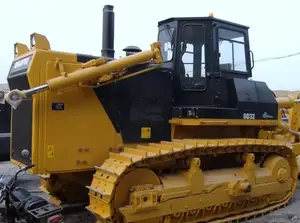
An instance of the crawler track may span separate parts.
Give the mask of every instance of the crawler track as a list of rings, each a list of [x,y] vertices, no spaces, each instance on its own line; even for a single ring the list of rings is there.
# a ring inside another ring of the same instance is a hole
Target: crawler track
[[[165,223],[182,222],[230,222],[265,214],[287,204],[294,193],[296,187],[298,170],[295,156],[288,144],[277,140],[245,139],[199,140],[185,139],[187,140],[175,140],[171,142],[151,143],[147,146],[138,146],[134,148],[124,148],[124,152],[116,153],[110,153],[109,157],[100,167],[96,167],[96,172],[89,188],[90,205],[86,208],[101,221],[110,222],[161,222]],[[197,158],[199,162],[204,156],[211,155],[217,156],[222,154],[251,154],[241,167],[223,169],[219,174],[219,169],[202,171],[200,161],[197,167]],[[263,154],[263,160],[259,163],[254,163],[251,157],[257,154]],[[240,191],[241,186],[251,184],[251,192]],[[175,172],[167,173],[163,171],[175,166],[179,167]],[[187,163],[182,162],[187,158],[191,161]],[[143,196],[149,199],[143,203]],[[190,168],[183,168],[185,164]]]

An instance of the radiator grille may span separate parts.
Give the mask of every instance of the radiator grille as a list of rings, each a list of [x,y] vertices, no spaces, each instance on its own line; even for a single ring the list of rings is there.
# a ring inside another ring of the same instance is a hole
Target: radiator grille
[[[17,109],[12,109],[11,147],[11,153],[13,159],[27,165],[31,164],[32,138],[32,97],[26,99],[19,105]],[[30,88],[29,82],[27,76],[27,71],[32,55],[28,56],[29,60],[22,59],[17,61],[14,61],[11,67],[10,72],[7,79],[9,86],[10,90],[16,89],[23,90]],[[27,150],[29,152],[28,156],[23,156],[22,153],[23,150]],[[17,62],[23,60],[23,63]]]
[[[13,110],[12,123],[12,138],[11,136],[12,142],[11,146],[12,150],[12,158],[26,165],[27,165],[31,164],[31,160],[32,134],[32,99],[27,99],[22,102],[16,110]],[[29,156],[25,157],[21,155],[23,150],[27,150],[29,152]]]

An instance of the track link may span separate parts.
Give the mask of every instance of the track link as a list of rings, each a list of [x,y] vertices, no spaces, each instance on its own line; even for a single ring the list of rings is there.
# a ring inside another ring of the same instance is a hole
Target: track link
[[[294,193],[296,186],[298,170],[295,156],[287,143],[276,140],[252,139],[239,139],[205,140],[201,139],[197,140],[192,139],[174,140],[171,142],[151,143],[147,146],[138,145],[136,148],[124,148],[124,151],[119,153],[110,153],[108,159],[99,167],[95,167],[96,169],[92,183],[88,188],[89,192],[90,203],[87,209],[95,215],[100,220],[104,222],[118,222],[115,217],[116,211],[114,205],[114,199],[116,187],[127,173],[134,169],[146,167],[151,169],[152,167],[161,165],[169,159],[177,160],[191,156],[216,155],[230,153],[276,153],[287,159],[291,168],[291,176],[292,180],[291,187],[291,191],[283,198],[273,203],[265,205],[257,210],[258,205],[251,206],[251,202],[247,200],[241,201],[234,201],[229,204],[223,204],[225,209],[229,207],[225,205],[238,205],[244,202],[246,206],[246,212],[242,213],[233,213],[229,216],[219,216],[213,212],[210,213],[216,217],[212,219],[203,215],[205,222],[212,220],[215,222],[231,222],[256,216],[265,214],[286,205]],[[172,222],[167,214],[166,216],[159,216],[162,221],[157,222]],[[182,221],[178,220],[177,222],[198,222],[202,220],[200,219]],[[266,196],[256,197],[257,202],[266,200]],[[181,212],[182,218],[190,212]],[[221,208],[219,205],[211,208]],[[136,221],[127,221],[131,223]]]

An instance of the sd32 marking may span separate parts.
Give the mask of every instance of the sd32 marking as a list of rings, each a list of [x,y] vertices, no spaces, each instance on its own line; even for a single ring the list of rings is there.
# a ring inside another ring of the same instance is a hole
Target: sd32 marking
[[[243,113],[243,119],[251,119],[251,120],[255,119],[255,113]]]

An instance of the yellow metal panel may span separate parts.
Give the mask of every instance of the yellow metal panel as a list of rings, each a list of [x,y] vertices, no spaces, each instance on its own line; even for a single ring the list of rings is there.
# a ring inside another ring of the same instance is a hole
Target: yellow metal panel
[[[33,95],[33,99],[32,142],[32,161],[36,166],[33,172],[36,174],[41,174],[73,171],[90,170],[96,165],[100,165],[108,157],[109,149],[122,143],[122,138],[115,130],[101,103],[92,88],[77,88],[70,91],[57,94],[53,92],[43,92],[39,94]],[[66,53],[44,50],[34,50],[32,61],[28,71],[28,76],[30,87],[34,87],[45,83],[48,79],[61,76],[61,67],[68,73],[73,71],[79,68],[82,64],[77,62],[77,58],[75,54]],[[64,103],[64,110],[56,111],[52,109],[52,102]],[[62,66],[57,66],[58,59]]]
[[[277,126],[278,121],[276,120],[254,120],[234,119],[196,119],[191,118],[191,119],[178,118],[174,118],[169,121],[169,122],[174,125],[198,126]]]
[[[151,128],[149,127],[142,127],[141,130],[141,138],[146,139],[152,138],[151,137]]]
[[[42,109],[45,99],[45,93],[40,93],[42,94],[33,95],[32,100],[33,107],[32,110],[32,116],[35,117],[32,121],[32,163],[35,164],[35,168],[31,171],[35,174],[40,173],[40,171],[45,171],[44,161],[47,155],[47,151],[42,148],[48,148],[44,145],[43,140],[45,137],[45,126],[43,126],[43,122],[40,122],[40,118],[45,117],[45,110]],[[45,68],[46,61],[55,61],[57,57],[67,62],[75,63],[77,60],[75,54],[57,52],[53,51],[37,50],[32,50],[15,59],[16,60],[27,56],[33,54],[31,62],[29,66],[27,76],[30,87],[34,87],[45,83],[46,79],[46,66]]]

